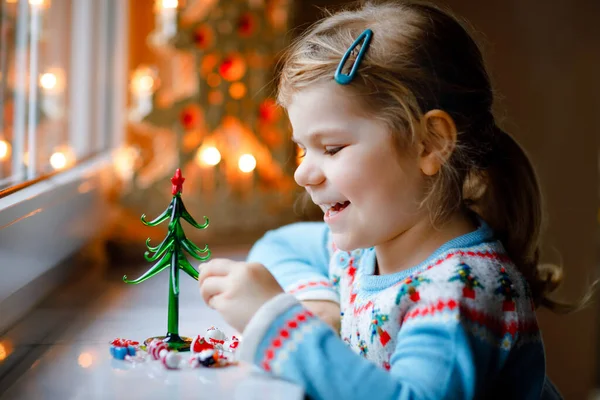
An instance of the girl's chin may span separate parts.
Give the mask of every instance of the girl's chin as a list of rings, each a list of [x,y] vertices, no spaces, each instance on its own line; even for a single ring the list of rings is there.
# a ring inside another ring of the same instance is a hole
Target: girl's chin
[[[338,233],[332,232],[332,239],[335,244],[336,248],[343,251],[350,252],[361,247],[356,241],[349,237],[349,235],[345,233]]]

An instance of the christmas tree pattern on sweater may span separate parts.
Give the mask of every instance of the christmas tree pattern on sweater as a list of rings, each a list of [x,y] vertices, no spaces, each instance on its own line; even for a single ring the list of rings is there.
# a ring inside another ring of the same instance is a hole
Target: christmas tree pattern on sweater
[[[431,282],[431,280],[420,275],[414,277],[411,276],[405,279],[402,283],[402,285],[396,297],[396,304],[400,304],[400,303],[407,294],[411,301],[416,302],[420,300],[420,294],[418,289],[423,283],[427,283]]]
[[[519,296],[514,288],[512,281],[509,276],[508,273],[504,267],[501,267],[500,272],[500,276],[498,279],[499,285],[494,293],[502,295],[504,299],[502,307],[503,311],[515,311],[515,303],[514,299]]]
[[[381,313],[378,309],[374,308],[372,310],[372,320],[371,325],[372,329],[371,334],[371,343],[373,343],[375,337],[378,337],[380,342],[383,347],[389,342],[391,338],[387,331],[384,329],[384,325],[389,321],[388,315]]]
[[[476,295],[475,289],[478,288],[485,289],[480,282],[473,273],[471,267],[465,264],[460,264],[457,269],[456,275],[451,278],[450,281],[455,281],[457,280],[463,283],[464,286],[462,290],[463,296],[471,299],[475,299]]]

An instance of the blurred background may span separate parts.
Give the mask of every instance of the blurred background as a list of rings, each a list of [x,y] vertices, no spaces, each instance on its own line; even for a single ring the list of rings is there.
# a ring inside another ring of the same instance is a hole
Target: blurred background
[[[274,104],[274,80],[279,55],[292,38],[323,15],[322,8],[337,9],[353,2],[285,0],[0,0],[0,313],[0,336],[73,274],[101,274],[117,265],[142,265],[146,238],[163,238],[167,228],[149,228],[140,223],[140,215],[157,216],[167,208],[172,197],[170,179],[178,167],[184,175],[183,200],[195,219],[210,218],[209,229],[185,231],[201,247],[246,249],[267,230],[297,220],[320,220],[319,210],[297,203],[300,191],[291,178],[298,160],[285,113]],[[598,274],[599,223],[599,141],[600,81],[596,78],[600,63],[600,2],[593,0],[562,1],[520,0],[435,0],[468,20],[484,51],[497,95],[495,114],[502,127],[516,137],[531,155],[543,186],[549,223],[545,232],[543,261],[563,264],[567,273],[559,297],[574,301]],[[592,398],[600,380],[598,369],[598,309],[597,304],[573,315],[559,316],[542,311],[539,316],[547,350],[548,374],[568,399]],[[0,362],[8,355],[0,340]]]

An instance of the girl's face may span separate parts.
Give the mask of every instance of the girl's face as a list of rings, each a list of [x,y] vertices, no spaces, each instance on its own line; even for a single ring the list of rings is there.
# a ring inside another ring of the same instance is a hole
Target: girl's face
[[[379,245],[396,238],[426,216],[426,209],[418,207],[425,194],[425,180],[418,163],[417,151],[408,151],[404,154],[399,154],[394,145],[391,133],[382,122],[369,118],[360,109],[360,102],[348,97],[347,90],[333,82],[312,86],[296,93],[288,107],[289,116],[293,129],[293,139],[304,151],[304,158],[295,173],[295,181],[306,189],[312,199],[324,212],[324,219],[331,229],[336,246],[345,251]]]

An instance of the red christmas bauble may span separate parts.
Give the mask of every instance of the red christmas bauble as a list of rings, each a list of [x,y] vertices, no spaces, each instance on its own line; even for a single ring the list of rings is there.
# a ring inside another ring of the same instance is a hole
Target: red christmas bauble
[[[259,107],[259,117],[261,121],[268,123],[273,123],[277,121],[280,117],[281,113],[281,109],[277,106],[276,102],[272,98],[268,98],[261,103]]]
[[[201,110],[199,106],[195,104],[192,104],[185,107],[182,111],[180,116],[180,120],[182,125],[185,130],[191,130],[197,128],[200,123],[201,119]]]
[[[214,41],[214,36],[213,32],[211,28],[205,25],[201,25],[194,31],[193,36],[193,41],[197,48],[203,50],[211,47]]]
[[[233,54],[224,58],[219,67],[219,74],[226,80],[231,82],[236,81],[240,79],[245,75],[246,69],[246,64],[243,58],[238,54]]]
[[[254,15],[247,13],[242,16],[238,22],[238,34],[242,37],[247,37],[251,36],[254,32],[256,24]]]

